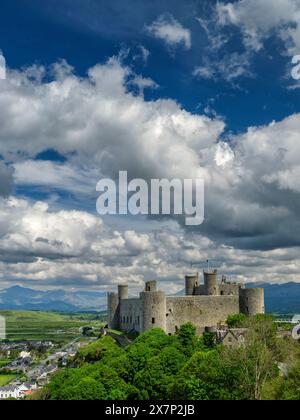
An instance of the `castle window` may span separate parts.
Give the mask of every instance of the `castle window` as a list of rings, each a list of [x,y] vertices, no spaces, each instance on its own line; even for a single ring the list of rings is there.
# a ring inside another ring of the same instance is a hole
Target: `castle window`
[[[155,318],[152,318],[152,324],[155,324]]]

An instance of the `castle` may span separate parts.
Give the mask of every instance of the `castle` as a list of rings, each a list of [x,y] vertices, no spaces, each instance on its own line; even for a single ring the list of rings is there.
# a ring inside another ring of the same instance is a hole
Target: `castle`
[[[191,322],[197,327],[198,334],[203,333],[206,328],[213,328],[224,324],[229,315],[241,313],[250,316],[265,313],[264,300],[264,289],[247,289],[243,285],[229,282],[224,278],[219,283],[217,270],[206,270],[204,274],[204,284],[199,283],[199,274],[185,277],[185,296],[168,296],[163,292],[157,290],[156,281],[146,282],[144,291],[136,298],[128,298],[128,285],[118,285],[118,293],[108,293],[108,322],[109,328],[127,331],[134,330],[141,333],[154,328],[160,328],[169,334],[174,334],[184,323]]]

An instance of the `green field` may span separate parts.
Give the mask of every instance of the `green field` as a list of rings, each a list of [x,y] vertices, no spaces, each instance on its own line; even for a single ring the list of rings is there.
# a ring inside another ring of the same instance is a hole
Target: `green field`
[[[1,375],[0,373],[0,387],[6,386],[8,384],[14,379],[16,378],[16,375]]]
[[[8,365],[11,361],[7,359],[5,360],[0,360],[0,369]]]
[[[6,333],[7,339],[11,341],[52,341],[58,343],[66,343],[79,336],[80,336],[80,328],[86,326],[91,326],[99,329],[104,324],[99,315],[95,314],[65,314],[50,312],[16,311],[0,311],[0,315],[6,318]]]

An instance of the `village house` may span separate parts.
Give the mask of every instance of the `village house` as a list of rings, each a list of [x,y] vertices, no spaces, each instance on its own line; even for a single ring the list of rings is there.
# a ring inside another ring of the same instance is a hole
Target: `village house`
[[[222,344],[227,347],[232,348],[238,348],[244,345],[245,343],[245,337],[247,330],[248,329],[242,328],[237,328],[235,329],[217,330],[217,342],[218,344]]]

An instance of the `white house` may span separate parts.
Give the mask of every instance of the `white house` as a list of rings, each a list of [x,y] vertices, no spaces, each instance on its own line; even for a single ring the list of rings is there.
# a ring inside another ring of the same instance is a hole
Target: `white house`
[[[24,383],[20,385],[13,385],[0,388],[0,400],[4,400],[10,398],[21,399],[30,391],[36,390],[37,389],[37,385],[36,383],[30,384],[32,383]]]
[[[10,398],[20,399],[20,394],[19,387],[13,386],[8,386],[0,388],[0,400],[4,400]]]

